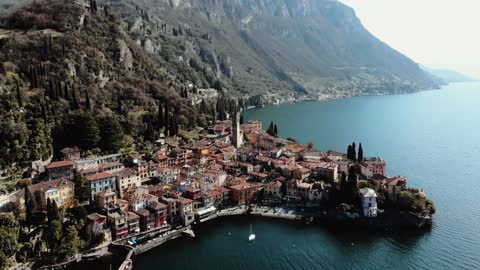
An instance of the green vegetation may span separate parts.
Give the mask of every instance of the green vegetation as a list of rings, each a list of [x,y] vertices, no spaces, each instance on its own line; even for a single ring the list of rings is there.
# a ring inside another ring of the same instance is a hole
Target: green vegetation
[[[409,189],[400,192],[399,201],[399,207],[401,210],[413,212],[418,214],[422,214],[433,215],[436,211],[435,205],[432,200],[426,198],[424,194],[420,192],[416,189]]]
[[[358,152],[358,156],[357,160],[360,162],[363,161],[364,156],[363,155],[363,148],[361,143],[360,143]]]
[[[5,256],[7,261],[14,256],[17,262],[28,262],[39,258],[38,265],[64,261],[76,255],[79,251],[88,247],[97,245],[103,242],[104,236],[98,236],[92,237],[89,233],[86,222],[87,210],[82,206],[70,209],[65,214],[65,220],[63,216],[64,209],[58,208],[56,202],[47,200],[47,207],[46,212],[34,212],[34,215],[41,213],[43,218],[36,221],[34,230],[29,230],[27,224],[23,224],[18,222],[16,217],[10,214],[6,215],[0,215],[0,247],[3,253],[0,256],[0,260]],[[0,266],[8,264],[4,261],[0,261]]]
[[[184,80],[171,75],[132,41],[123,31],[120,19],[107,12],[87,12],[72,1],[54,0],[42,0],[20,9],[3,21],[3,28],[22,31],[17,35],[3,34],[0,41],[0,84],[2,88],[0,97],[0,170],[14,172],[25,163],[54,156],[64,147],[79,146],[82,151],[107,153],[119,151],[128,137],[140,142],[156,140],[162,130],[174,136],[182,129],[190,129],[197,126],[206,127],[212,119],[211,108],[214,104],[208,103],[204,113],[196,106],[189,106],[186,100],[191,91]],[[216,103],[223,108],[222,114],[229,112],[228,98]],[[161,109],[165,108],[163,122],[155,115],[157,106]],[[84,23],[79,25],[81,15],[85,15]]]
[[[90,200],[91,198],[91,192],[90,185],[86,179],[81,175],[77,173],[75,173],[74,180],[73,179],[75,191],[75,198],[79,201],[77,202],[82,203]]]
[[[353,145],[349,145],[347,151],[347,159],[351,160],[351,161],[355,162],[357,161],[356,150],[356,145],[354,141],[352,144]],[[363,149],[362,151],[362,156],[363,154]]]
[[[272,136],[278,137],[278,128],[276,124],[272,121],[270,124],[268,130],[267,128],[267,133]]]

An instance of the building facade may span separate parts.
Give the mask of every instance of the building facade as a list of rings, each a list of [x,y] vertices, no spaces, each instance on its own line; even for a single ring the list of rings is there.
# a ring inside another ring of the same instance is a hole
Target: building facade
[[[116,180],[115,176],[107,172],[102,172],[86,177],[87,181],[89,181],[91,190],[92,200],[96,199],[95,198],[95,195],[101,192],[110,191],[116,192],[117,190]]]

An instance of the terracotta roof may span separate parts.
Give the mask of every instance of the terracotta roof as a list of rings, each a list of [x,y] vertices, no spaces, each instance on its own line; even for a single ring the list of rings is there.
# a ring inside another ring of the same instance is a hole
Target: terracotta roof
[[[229,189],[222,187],[217,186],[215,187],[214,188],[214,189],[220,192],[225,193],[230,191]]]
[[[335,169],[338,165],[332,162],[327,162],[321,161],[319,162],[303,162],[300,164],[304,167],[311,169],[321,168],[322,169],[327,169],[331,170]]]
[[[140,210],[139,208],[136,212],[136,214],[138,214],[140,216],[149,216],[150,214],[151,213],[147,210],[142,208]]]
[[[159,202],[152,202],[148,204],[148,207],[153,210],[155,210],[166,209],[167,207],[166,205]]]
[[[73,182],[63,179],[55,179],[57,180],[52,180],[44,182],[42,182],[32,185],[28,186],[28,189],[33,193],[39,191],[45,191],[51,188],[59,188],[60,186],[71,185],[73,186],[74,184]]]
[[[123,164],[119,162],[108,162],[110,163],[105,163],[98,165],[99,169],[103,169],[115,167],[119,166],[123,166]]]
[[[102,172],[89,176],[88,176],[85,178],[89,181],[94,181],[102,179],[110,178],[114,176],[110,173],[106,172]]]
[[[257,187],[260,185],[257,183],[251,183],[245,182],[247,183],[243,183],[229,187],[232,190],[243,190]]]
[[[92,213],[92,214],[87,215],[87,219],[94,221],[96,221],[101,218],[106,218],[106,216],[96,213]]]
[[[51,169],[56,168],[70,166],[74,166],[74,163],[70,161],[59,161],[55,162],[52,162],[46,166],[47,169]]]
[[[79,172],[80,174],[95,173],[99,171],[99,169],[95,167],[88,167],[90,168],[85,168],[80,170]]]
[[[193,201],[187,198],[181,197],[180,195],[179,199],[180,203],[184,205],[187,204],[192,203]]]
[[[384,181],[385,184],[391,186],[402,186],[406,184],[406,179],[404,177],[400,176],[396,176],[396,177],[389,178],[385,178]]]
[[[213,196],[218,196],[223,194],[223,193],[217,190],[213,189],[207,191],[208,195]]]
[[[128,177],[133,176],[137,174],[135,170],[129,169],[125,169],[116,173],[115,174],[116,176],[121,177]]]

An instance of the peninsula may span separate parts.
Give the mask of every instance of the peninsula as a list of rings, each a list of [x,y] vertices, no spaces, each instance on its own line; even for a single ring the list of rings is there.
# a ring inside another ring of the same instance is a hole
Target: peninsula
[[[299,220],[314,224],[326,222],[363,224],[367,227],[394,230],[406,228],[429,228],[435,209],[432,202],[427,198],[424,191],[408,187],[406,178],[399,176],[387,177],[385,160],[380,157],[364,157],[362,145],[349,144],[347,154],[330,151],[324,152],[314,148],[313,144],[305,145],[277,137],[277,126],[272,122],[266,132],[259,120],[240,124],[241,118],[237,114],[226,120],[217,120],[211,128],[194,132],[181,132],[174,136],[162,136],[147,150],[125,153],[83,156],[83,152],[76,146],[61,150],[62,158],[47,164],[44,168],[32,169],[30,178],[20,180],[21,190],[5,195],[15,215],[2,215],[2,229],[18,230],[30,243],[15,244],[21,246],[15,257],[18,262],[31,262],[36,266],[63,267],[62,263],[95,258],[113,249],[124,248],[130,251],[122,269],[131,267],[130,256],[143,252],[184,234],[194,236],[191,225],[222,216],[250,214]],[[22,254],[32,254],[29,261]]]

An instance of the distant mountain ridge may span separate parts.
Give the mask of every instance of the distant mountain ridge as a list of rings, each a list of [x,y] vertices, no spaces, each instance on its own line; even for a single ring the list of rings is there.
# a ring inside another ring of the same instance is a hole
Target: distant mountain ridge
[[[443,80],[447,83],[462,82],[468,82],[475,81],[475,79],[471,77],[456,71],[445,69],[435,69],[424,66],[422,66],[422,70],[423,69],[427,72]]]
[[[304,95],[329,97],[410,92],[438,87],[440,82],[422,70],[416,63],[379,40],[367,31],[356,16],[354,10],[335,0],[123,0],[97,0],[99,5],[108,7],[111,11],[119,14],[125,24],[126,32],[156,61],[183,82],[190,82],[198,88],[220,88],[236,96],[270,96],[274,99],[291,99]],[[22,3],[28,0],[0,0],[0,4]]]
[[[111,6],[120,13],[132,38],[162,61],[167,69],[175,70],[178,75],[192,68],[198,73],[204,69],[234,94],[247,95],[309,94],[314,95],[348,95],[408,92],[438,87],[437,83],[414,62],[371,35],[362,25],[352,9],[335,0],[211,0],[207,1],[189,0],[100,0],[100,4]],[[184,78],[204,87],[209,86],[188,74]],[[173,32],[179,28],[184,30],[182,35]]]

